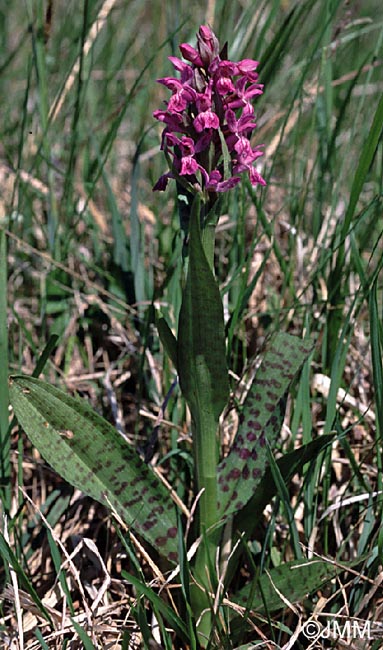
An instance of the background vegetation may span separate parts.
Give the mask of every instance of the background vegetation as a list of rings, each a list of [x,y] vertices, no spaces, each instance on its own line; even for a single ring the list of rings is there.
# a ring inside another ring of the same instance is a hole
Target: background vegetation
[[[157,308],[175,325],[181,300],[182,246],[174,190],[153,194],[151,188],[167,164],[159,150],[160,128],[151,116],[168,94],[154,79],[171,74],[168,55],[177,55],[178,42],[193,42],[199,25],[209,23],[222,41],[228,40],[230,59],[256,58],[265,92],[257,103],[258,141],[266,144],[261,170],[269,185],[255,192],[246,182],[228,196],[218,230],[216,268],[226,308],[228,352],[234,402],[266,339],[278,329],[315,338],[316,350],[293,391],[276,457],[329,431],[336,434],[334,444],[281,492],[265,512],[261,525],[248,545],[249,558],[237,571],[244,585],[254,565],[264,570],[311,550],[339,562],[361,558],[363,566],[309,599],[297,613],[290,609],[247,630],[236,644],[263,639],[267,647],[293,647],[297,619],[319,609],[364,620],[381,617],[383,392],[382,369],[382,149],[383,23],[378,0],[343,2],[339,0],[198,2],[118,0],[71,2],[32,0],[0,7],[1,76],[0,209],[2,236],[0,243],[0,409],[2,493],[1,582],[4,598],[1,607],[0,645],[23,648],[154,647],[154,639],[168,647],[183,647],[173,633],[154,630],[153,603],[124,580],[120,571],[127,568],[149,582],[156,578],[146,555],[126,544],[105,510],[62,482],[49,468],[15,426],[8,430],[7,374],[40,372],[54,385],[80,392],[177,485],[180,498],[187,502],[191,471],[188,418],[176,386],[166,401],[165,419],[158,415],[176,375],[164,354],[154,325]],[[234,410],[229,410],[222,425],[223,442],[231,440],[236,422]],[[68,561],[64,559],[84,536],[97,545]],[[41,609],[45,608],[55,625],[42,624]],[[233,648],[230,633],[217,647]],[[92,620],[92,639],[82,628]],[[101,592],[99,609],[89,609]],[[365,647],[381,647],[378,638]]]

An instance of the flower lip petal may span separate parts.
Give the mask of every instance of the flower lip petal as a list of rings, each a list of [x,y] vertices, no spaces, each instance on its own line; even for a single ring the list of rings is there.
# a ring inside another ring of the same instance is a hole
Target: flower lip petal
[[[196,98],[196,107],[199,112],[202,112],[208,110],[212,107],[212,96],[213,80],[210,80],[209,84],[205,87],[203,92],[198,92]]]
[[[259,63],[260,62],[255,60],[249,59],[243,59],[237,63],[238,69],[241,73],[253,72],[258,67]]]
[[[250,143],[248,139],[244,137],[240,137],[234,147],[235,151],[237,152],[240,163],[245,164],[245,165],[253,161],[253,152]]]
[[[218,71],[220,75],[225,76],[232,76],[238,74],[237,65],[238,64],[229,60],[221,60],[218,64]]]
[[[217,80],[216,86],[217,90],[220,95],[225,95],[229,93],[235,92],[235,87],[230,77],[221,77],[221,78]]]
[[[184,156],[182,159],[180,174],[181,175],[193,175],[198,170],[199,166],[196,160],[191,156]]]
[[[169,99],[168,104],[168,111],[171,113],[182,113],[186,108],[188,103],[187,99],[181,91],[176,93]]]
[[[238,130],[238,122],[236,118],[236,116],[233,110],[229,108],[229,109],[226,110],[225,116],[227,125],[229,129],[232,133],[236,133]]]
[[[207,191],[219,192],[223,192],[228,191],[237,185],[241,180],[239,176],[231,176],[228,180],[221,181],[222,176],[219,170],[213,170],[210,174],[206,187]]]
[[[263,186],[264,186],[268,185],[264,179],[256,169],[255,167],[251,167],[249,171],[249,177],[252,185],[256,185],[259,184]]]
[[[219,128],[219,120],[218,116],[214,113],[209,110],[208,111],[202,112],[197,115],[193,122],[193,125],[196,131],[199,133],[206,129],[210,128],[217,129]]]
[[[160,78],[156,80],[158,84],[159,83],[165,86],[174,92],[181,89],[182,88],[182,84],[179,79],[172,77],[163,77],[165,78]]]
[[[185,156],[189,155],[193,155],[195,152],[195,148],[193,139],[187,136],[183,136],[180,142],[182,154]]]

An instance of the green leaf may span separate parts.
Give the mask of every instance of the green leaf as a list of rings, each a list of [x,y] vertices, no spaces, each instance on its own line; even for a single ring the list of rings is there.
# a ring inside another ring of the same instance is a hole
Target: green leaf
[[[54,623],[49,612],[44,605],[33,586],[29,577],[25,572],[14,552],[1,531],[0,532],[0,556],[3,562],[12,567],[12,570],[16,573],[19,586],[27,592],[36,605],[37,609],[45,618],[49,623],[52,629],[54,629]]]
[[[377,293],[377,283],[375,281],[371,289],[369,300],[370,323],[371,354],[376,406],[377,422],[378,426],[377,428],[380,438],[383,439],[383,385],[382,344],[383,340],[382,333],[382,326],[379,317],[379,311]]]
[[[296,337],[280,332],[274,339],[264,358],[246,398],[240,418],[240,424],[232,447],[229,454],[218,466],[218,491],[219,509],[226,517],[241,510],[253,495],[267,467],[266,439],[272,448],[280,432],[284,410],[284,397],[295,375],[302,366],[312,350],[313,345],[311,340],[302,341]]]
[[[376,109],[369,133],[367,138],[360,153],[358,164],[354,177],[351,189],[350,198],[346,213],[342,227],[341,234],[342,239],[346,238],[356,209],[357,203],[365,182],[380,140],[383,128],[383,94]]]
[[[49,647],[45,641],[40,630],[37,628],[34,633],[38,641],[40,642],[42,650],[49,650]]]
[[[0,491],[1,499],[5,512],[9,512],[11,505],[11,463],[10,459],[11,443],[8,410],[9,405],[8,384],[7,376],[8,374],[8,364],[9,336],[7,320],[7,310],[8,306],[7,291],[7,248],[6,233],[2,226],[0,229],[0,360],[0,461]]]
[[[236,650],[252,650],[256,647],[255,646],[259,645],[264,647],[265,646],[265,642],[263,641],[253,641],[250,643],[245,643],[245,645],[240,645],[233,649]]]
[[[203,417],[204,412],[213,413],[217,422],[228,398],[229,386],[226,361],[224,323],[222,302],[218,286],[203,249],[200,230],[200,201],[198,195],[193,204],[190,223],[189,266],[179,319],[177,362],[181,389],[195,420]]]
[[[235,535],[245,532],[246,538],[251,539],[258,525],[264,509],[271,500],[277,493],[277,489],[270,466],[269,465],[254,494],[242,510],[235,515],[233,521],[233,530]],[[311,461],[316,459],[319,453],[334,440],[334,434],[321,436],[307,444],[286,454],[277,460],[276,464],[283,479],[286,485],[295,473],[301,473],[304,465]],[[240,562],[240,556],[243,552],[243,548],[240,544],[231,556],[227,572],[226,585],[230,584]],[[233,545],[237,539],[234,536]]]
[[[50,529],[48,527],[47,531],[47,535],[48,543],[50,548],[52,560],[56,574],[56,579],[60,584],[61,589],[67,600],[68,607],[71,615],[75,616],[75,607],[74,607],[70,588],[67,581],[66,572],[62,570],[62,559],[60,551],[55,540],[54,539]]]
[[[269,444],[267,444],[267,449],[269,465],[277,490],[289,528],[289,535],[290,543],[296,559],[304,558],[301,546],[297,527],[294,515],[294,509],[290,501],[289,493],[278,466],[271,451]]]
[[[383,125],[383,94],[376,109],[369,133],[361,151],[351,188],[350,197],[340,234],[341,240],[334,268],[330,270],[327,282],[331,308],[329,312],[328,323],[327,365],[330,369],[335,354],[339,331],[344,320],[343,311],[339,306],[343,301],[343,288],[347,283],[347,274],[345,270],[346,250],[345,242],[351,228],[358,202],[360,196],[378,147],[381,137]]]
[[[336,576],[340,570],[335,564],[319,559],[309,560],[305,559],[287,562],[270,570],[256,579],[256,584],[250,583],[238,592],[234,599],[238,603],[260,613],[271,612],[287,606],[278,594],[277,589],[291,603],[301,601],[309,594],[318,589],[325,583]]]
[[[96,650],[96,649],[87,633],[84,628],[80,625],[72,618],[71,620],[72,624],[80,639],[83,645],[84,650]]]
[[[126,580],[134,586],[138,593],[145,595],[145,596],[154,607],[156,607],[167,622],[178,635],[182,639],[187,642],[189,641],[188,632],[187,628],[182,618],[177,615],[172,607],[171,607],[158,595],[148,586],[142,582],[136,577],[123,570],[121,573],[125,580]]]
[[[135,269],[135,266],[130,264],[127,242],[128,242],[123,220],[117,204],[116,198],[111,187],[105,168],[102,168],[102,177],[105,185],[107,201],[111,216],[111,226],[113,238],[113,258],[116,265],[126,272],[131,268]]]
[[[266,471],[259,484],[254,494],[243,509],[234,517],[233,530],[245,531],[247,536],[251,537],[258,523],[264,509],[271,500],[277,494],[277,488],[270,467],[267,467]],[[316,458],[323,448],[330,444],[334,438],[334,434],[330,434],[321,436],[307,444],[279,458],[276,463],[286,485],[294,474],[301,472],[303,465]]]
[[[164,317],[160,317],[156,322],[157,329],[160,337],[161,342],[165,350],[172,362],[175,368],[177,369],[177,340]]]
[[[32,442],[43,456],[64,479],[101,503],[113,508],[125,523],[132,527],[163,555],[174,562],[177,557],[177,526],[175,508],[167,490],[151,469],[111,425],[95,412],[84,400],[72,397],[47,383],[31,377],[15,376],[10,379],[10,390],[11,402],[18,420]]]

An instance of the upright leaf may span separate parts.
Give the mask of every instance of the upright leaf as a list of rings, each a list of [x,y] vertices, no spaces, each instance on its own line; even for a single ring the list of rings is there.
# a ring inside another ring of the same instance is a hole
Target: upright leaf
[[[218,485],[219,509],[224,515],[229,516],[242,509],[252,496],[266,470],[267,461],[266,438],[272,448],[279,434],[283,420],[284,406],[284,397],[295,375],[307,358],[312,349],[312,344],[310,340],[303,341],[293,336],[280,332],[275,338],[269,350],[267,351],[246,398],[240,418],[240,424],[230,453],[218,466]]]
[[[167,322],[164,317],[158,319],[156,323],[161,342],[164,347],[166,352],[171,360],[175,368],[177,369],[177,341]]]
[[[236,513],[234,518],[233,529],[240,531],[245,531],[248,538],[253,534],[265,507],[277,493],[277,488],[269,465],[268,466],[253,495],[244,508]],[[316,459],[321,451],[328,446],[335,439],[333,434],[323,435],[302,446],[280,457],[276,462],[286,485],[293,475],[302,471],[303,465]]]
[[[229,390],[228,376],[226,364],[224,323],[222,302],[217,284],[204,252],[201,240],[199,217],[200,202],[197,197],[193,204],[190,223],[189,264],[186,284],[179,319],[178,344],[177,354],[178,360],[177,364],[182,392],[189,405],[194,418],[203,416],[204,411],[213,412],[217,421],[227,401]]]
[[[268,466],[253,495],[246,505],[234,515],[232,527],[235,535],[245,533],[247,539],[251,538],[256,530],[263,513],[264,509],[271,500],[277,493],[277,489],[270,466]],[[334,434],[322,435],[309,443],[282,456],[275,461],[286,485],[294,474],[301,473],[302,469],[305,464],[315,460],[320,452],[334,440]],[[243,549],[243,545],[238,545],[232,553],[226,575],[226,584],[229,585],[233,577],[236,573],[237,569]],[[232,539],[235,541],[236,537]]]
[[[18,420],[30,439],[45,459],[64,479],[101,503],[113,508],[125,523],[139,533],[161,553],[174,562],[177,557],[177,526],[175,508],[167,490],[150,468],[112,426],[100,416],[84,401],[70,396],[47,383],[31,377],[15,376],[10,379],[10,390],[11,402]]]

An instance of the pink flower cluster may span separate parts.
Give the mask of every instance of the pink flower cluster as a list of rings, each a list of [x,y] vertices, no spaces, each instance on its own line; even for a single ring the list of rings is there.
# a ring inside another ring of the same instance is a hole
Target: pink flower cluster
[[[169,178],[184,177],[189,186],[198,191],[224,192],[234,187],[240,180],[240,174],[247,170],[252,185],[267,184],[254,166],[255,161],[263,154],[259,146],[252,147],[250,141],[252,133],[256,126],[252,101],[263,92],[263,85],[259,84],[256,69],[259,62],[246,58],[237,63],[224,59],[224,51],[220,52],[218,39],[209,27],[201,26],[197,35],[197,50],[186,43],[180,45],[181,54],[188,64],[176,57],[168,57],[176,71],[180,72],[180,78],[168,77],[157,80],[173,93],[166,105],[166,110],[156,110],[152,116],[165,124],[161,147],[171,158],[172,171],[160,177],[152,190],[165,190]]]

